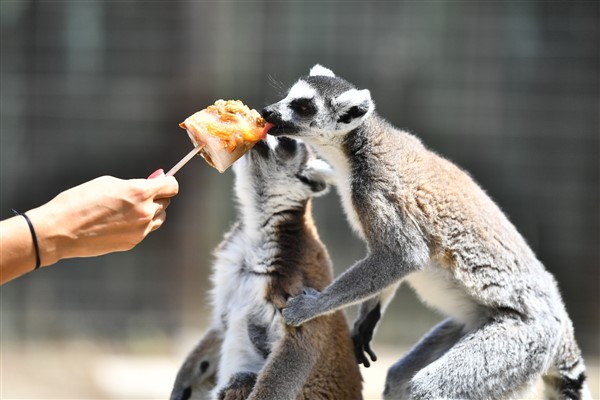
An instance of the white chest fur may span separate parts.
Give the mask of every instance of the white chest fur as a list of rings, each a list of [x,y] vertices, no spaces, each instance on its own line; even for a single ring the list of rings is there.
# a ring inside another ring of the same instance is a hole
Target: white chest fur
[[[220,325],[225,329],[218,374],[217,390],[227,383],[233,374],[240,371],[245,371],[258,373],[264,365],[265,361],[264,355],[255,345],[249,335],[250,325],[259,326],[265,330],[265,337],[261,339],[270,347],[274,342],[278,341],[283,333],[283,322],[280,314],[271,303],[266,301],[265,295],[271,276],[266,274],[256,273],[247,266],[255,265],[257,256],[254,252],[260,252],[259,248],[253,248],[248,242],[248,236],[243,234],[236,234],[218,255],[213,277],[214,324]]]
[[[363,229],[352,202],[352,192],[350,176],[350,165],[342,150],[337,145],[315,144],[319,152],[334,168],[336,173],[336,188],[340,197],[344,211],[350,224],[353,229],[363,240],[365,239]]]
[[[464,288],[460,288],[460,283],[453,278],[450,271],[440,266],[433,261],[422,270],[409,275],[406,280],[415,291],[424,303],[445,315],[456,319],[463,322],[468,325],[476,323],[476,320],[481,314],[480,306],[471,298],[466,295]]]

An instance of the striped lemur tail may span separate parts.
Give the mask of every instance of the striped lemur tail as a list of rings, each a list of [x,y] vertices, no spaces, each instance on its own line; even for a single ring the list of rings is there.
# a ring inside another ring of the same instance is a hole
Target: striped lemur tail
[[[580,349],[575,341],[572,324],[565,329],[565,334],[562,342],[559,347],[553,364],[543,377],[545,389],[545,398],[551,400],[584,400],[591,399],[591,395],[587,383],[586,370]]]

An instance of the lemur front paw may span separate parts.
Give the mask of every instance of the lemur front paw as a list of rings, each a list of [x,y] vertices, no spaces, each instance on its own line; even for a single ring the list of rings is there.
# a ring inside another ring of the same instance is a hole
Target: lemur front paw
[[[378,302],[375,307],[366,315],[361,315],[355,323],[352,333],[352,338],[356,357],[358,364],[363,364],[366,368],[370,367],[370,362],[366,355],[368,355],[373,362],[377,360],[377,356],[370,346],[376,326],[381,316],[380,305]]]
[[[316,307],[320,293],[316,290],[311,288],[305,288],[302,293],[287,300],[286,306],[282,310],[282,315],[286,324],[298,327],[303,323],[311,319],[317,315]]]
[[[355,354],[358,364],[363,364],[365,368],[369,368],[371,364],[367,356],[368,355],[373,362],[377,361],[377,357],[375,353],[372,349],[370,343],[370,339],[365,338],[359,334],[352,336]]]

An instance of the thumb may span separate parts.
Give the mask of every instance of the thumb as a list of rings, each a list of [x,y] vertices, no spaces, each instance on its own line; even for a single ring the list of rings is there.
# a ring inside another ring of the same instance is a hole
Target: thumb
[[[177,181],[173,176],[167,177],[161,168],[150,175],[146,181],[150,191],[155,199],[166,198],[174,196],[178,193],[179,189],[179,185]]]

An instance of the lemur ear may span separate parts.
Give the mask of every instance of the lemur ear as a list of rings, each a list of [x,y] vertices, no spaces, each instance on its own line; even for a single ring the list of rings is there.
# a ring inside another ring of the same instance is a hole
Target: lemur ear
[[[332,104],[338,116],[337,122],[341,123],[348,124],[372,111],[374,108],[374,104],[371,98],[370,91],[367,89],[359,90],[355,89],[351,89],[341,94],[333,100]]]
[[[318,158],[312,158],[307,163],[302,171],[298,175],[299,179],[309,186],[314,193],[320,195],[327,193],[330,184],[333,183],[335,173],[331,165],[322,159]]]
[[[335,77],[335,74],[329,69],[324,67],[319,64],[315,64],[311,69],[309,75],[312,76],[322,76]]]

